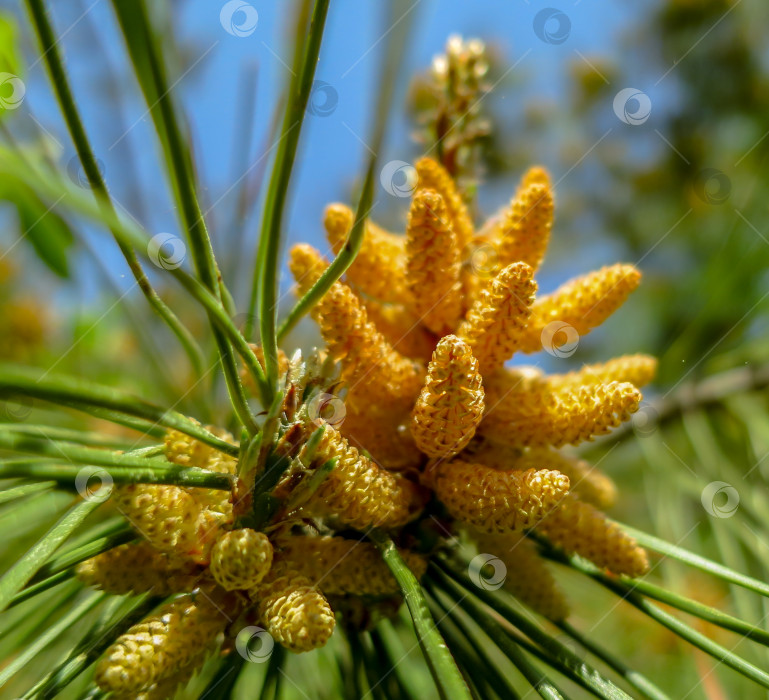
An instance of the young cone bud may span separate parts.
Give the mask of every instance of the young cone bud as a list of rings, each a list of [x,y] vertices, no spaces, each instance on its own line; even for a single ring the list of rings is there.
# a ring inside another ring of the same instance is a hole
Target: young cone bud
[[[267,536],[263,533],[245,528],[223,533],[216,542],[211,551],[210,572],[219,585],[226,590],[247,590],[257,585],[268,573],[272,564],[273,548]]]

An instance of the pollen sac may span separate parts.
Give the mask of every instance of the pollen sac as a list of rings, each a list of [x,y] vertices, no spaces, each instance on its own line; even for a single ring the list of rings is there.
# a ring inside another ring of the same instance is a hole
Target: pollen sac
[[[474,536],[480,553],[492,554],[504,564],[506,571],[504,587],[516,596],[519,600],[550,620],[559,621],[566,619],[569,614],[569,606],[545,563],[537,553],[535,545],[523,535],[519,533],[500,535],[492,535],[475,532]]]
[[[564,284],[553,293],[540,297],[534,302],[528,327],[521,341],[520,349],[524,352],[536,352],[543,349],[543,333],[549,324],[557,322],[565,327],[570,326],[578,336],[582,336],[601,324],[622,305],[632,291],[636,289],[640,281],[640,272],[631,265],[616,264],[574,279]],[[568,337],[569,333],[564,333],[568,342],[572,342]]]
[[[105,591],[112,594],[136,594],[150,592],[154,595],[168,595],[172,593],[187,592],[195,588],[202,578],[202,569],[184,560],[176,559],[160,553],[148,542],[139,542],[120,545],[78,564],[76,568],[76,575],[85,584]]]
[[[590,504],[582,502],[575,495],[570,495],[537,526],[536,531],[545,535],[555,545],[563,549],[568,554],[578,554],[601,568],[605,568],[614,573],[637,577],[647,572],[649,567],[646,552],[628,535],[617,525],[608,521],[602,513]]]
[[[533,183],[524,187],[511,203],[510,209],[502,224],[501,236],[497,246],[500,268],[516,262],[524,262],[533,269],[537,269],[544,258],[552,228],[554,203],[549,187],[541,183]]]
[[[537,287],[532,278],[533,272],[530,266],[525,263],[515,263],[501,270],[488,286],[484,287],[468,312],[465,320],[460,326],[458,332],[459,337],[469,344],[480,364],[481,370],[485,375],[501,367],[513,354],[518,347],[527,326]]]
[[[216,542],[211,551],[210,571],[216,582],[226,590],[247,590],[257,585],[268,573],[272,564],[273,548],[267,536],[263,533],[245,528],[223,533]]]
[[[448,458],[454,456],[465,447],[472,438],[484,412],[484,392],[477,362],[468,344],[453,335],[443,337],[435,350],[428,368],[426,383],[421,392],[412,413],[411,432],[420,451],[432,458]]]
[[[419,188],[434,190],[443,199],[450,224],[457,237],[457,245],[460,252],[465,250],[472,239],[474,234],[472,221],[466,205],[457,189],[453,179],[443,166],[434,159],[427,157],[423,157],[416,162],[415,167],[417,172]]]
[[[158,612],[132,627],[111,646],[97,666],[95,680],[101,691],[127,694],[149,688],[155,683],[162,681],[197,659],[202,663],[204,656],[201,652],[209,647],[228,623],[228,618],[210,598],[200,594],[196,596],[185,595],[162,607]]]
[[[584,460],[546,448],[532,448],[520,457],[512,461],[511,468],[521,470],[532,468],[545,469],[555,469],[569,477],[571,485],[571,491],[577,494],[581,500],[601,508],[610,508],[616,500],[616,486],[610,478]]]
[[[642,396],[633,384],[616,382],[551,391],[545,379],[523,377],[513,371],[496,372],[486,384],[487,404],[491,407],[481,425],[481,432],[495,441],[519,447],[561,446],[565,444],[578,444],[608,432],[630,418],[631,414],[638,410]]]
[[[402,303],[408,299],[405,271],[405,258],[404,253],[405,237],[388,232],[367,220],[365,224],[365,231],[358,254],[346,273],[347,281],[361,292],[381,301],[392,303]],[[335,253],[339,253],[349,236],[354,222],[354,212],[347,206],[340,204],[332,204],[327,207],[324,218],[324,224],[329,242]]]
[[[554,390],[568,387],[578,387],[599,384],[607,384],[613,382],[628,382],[640,388],[652,381],[656,373],[658,361],[654,357],[641,354],[635,354],[618,357],[603,363],[592,364],[583,366],[580,370],[558,375],[548,375],[547,380],[548,385]]]
[[[287,539],[283,546],[282,555],[291,562],[291,566],[299,573],[305,576],[321,589],[325,595],[337,595],[352,594],[360,596],[380,596],[398,594],[400,589],[377,548],[368,542],[328,536],[320,537],[294,536]],[[401,549],[400,554],[418,579],[425,574],[427,564],[426,559],[420,555]]]
[[[419,515],[425,503],[424,492],[418,484],[396,474],[391,473],[364,456],[330,425],[326,425],[315,455],[316,463],[321,464],[333,459],[337,464],[310,499],[307,508],[311,513],[333,515],[342,523],[361,530],[371,527],[393,528],[402,526]]]
[[[288,650],[297,653],[309,651],[322,647],[327,643],[335,628],[335,617],[326,599],[307,577],[297,573],[288,566],[279,563],[270,573],[264,581],[250,592],[251,597],[256,603],[261,623],[274,639]]]
[[[479,464],[455,460],[439,463],[428,475],[437,497],[445,506],[451,515],[485,533],[507,533],[532,527],[554,509],[569,490],[569,479],[559,472],[547,470],[529,470],[522,472],[504,472]]]
[[[426,327],[440,336],[454,331],[463,311],[463,298],[460,278],[461,264],[461,252],[456,234],[451,225],[450,216],[443,198],[434,190],[421,189],[416,192],[411,205],[406,233],[407,241],[407,280],[412,293],[414,308]]]

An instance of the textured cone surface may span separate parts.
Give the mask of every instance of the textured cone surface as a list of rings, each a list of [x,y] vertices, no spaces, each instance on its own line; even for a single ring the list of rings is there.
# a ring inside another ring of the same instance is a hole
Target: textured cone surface
[[[333,358],[342,362],[343,377],[353,389],[359,383],[365,383],[371,398],[397,410],[411,404],[419,392],[423,378],[423,373],[418,364],[396,352],[367,316],[366,310],[357,295],[345,284],[336,282],[313,309],[312,315],[318,323],[322,335]],[[325,265],[320,255],[309,246],[296,246],[292,252],[291,269],[297,279],[316,279],[315,272],[306,273],[307,269],[316,271]]]
[[[465,204],[455,185],[454,180],[441,164],[429,157],[422,157],[415,165],[418,177],[418,185],[420,189],[431,189],[437,192],[444,201],[451,225],[457,237],[458,247],[460,251],[464,250],[472,240],[474,235],[472,220]]]
[[[521,341],[520,349],[525,352],[536,352],[543,349],[543,342],[552,344],[557,349],[558,343],[571,342],[567,333],[563,333],[564,341],[560,340],[557,334],[543,337],[543,332],[548,325],[555,322],[572,327],[580,337],[600,325],[615,311],[622,305],[632,291],[636,289],[640,281],[640,272],[631,265],[617,264],[569,281],[552,293],[538,298],[533,304],[531,317],[526,332]]]
[[[567,387],[577,387],[598,384],[607,384],[614,381],[619,382],[628,382],[640,388],[652,381],[656,373],[658,361],[654,357],[641,354],[636,354],[615,358],[603,363],[585,365],[579,370],[560,375],[549,375],[546,380],[551,388],[556,389]]]
[[[431,475],[436,495],[452,516],[486,533],[506,533],[532,527],[555,508],[569,490],[569,479],[557,471],[531,470],[523,472],[505,472],[481,465],[455,460],[437,465]]]
[[[616,500],[616,486],[611,479],[595,467],[584,460],[545,448],[535,448],[528,451],[512,463],[512,469],[523,470],[532,468],[543,469],[555,469],[569,477],[572,491],[578,495],[580,499],[599,508],[610,508]]]
[[[283,564],[277,564],[264,581],[249,594],[256,603],[262,625],[278,643],[293,652],[299,653],[319,648],[325,645],[333,632],[335,625],[334,615],[325,597],[312,583],[310,579],[300,574]]]
[[[537,287],[532,279],[533,271],[526,263],[515,263],[504,268],[482,291],[468,312],[466,319],[459,327],[458,335],[471,346],[484,374],[500,368],[513,354],[520,343],[528,322]]]
[[[273,558],[273,548],[266,534],[245,528],[223,533],[213,547],[211,553],[210,572],[219,585],[226,590],[247,590],[257,585],[268,574]]]
[[[463,449],[472,438],[484,412],[484,393],[477,360],[473,356],[469,345],[456,337],[450,335],[442,338],[435,350],[428,368],[426,381],[413,410],[410,428],[417,445],[421,452],[433,458],[449,458]]]
[[[166,605],[157,612],[131,628],[112,645],[97,666],[95,680],[101,690],[126,693],[142,690],[170,676],[200,655],[202,649],[209,646],[228,623],[228,618],[207,598],[201,594],[195,597],[188,595],[181,597]]]
[[[513,200],[502,225],[501,238],[497,246],[500,268],[518,262],[524,262],[535,270],[539,267],[546,253],[553,221],[554,201],[548,186],[541,183],[533,183],[526,186]]]
[[[425,362],[429,361],[436,343],[436,337],[421,325],[420,321],[407,304],[385,304],[369,298],[363,301],[367,314],[368,320],[373,323],[395,350],[407,357]]]
[[[582,502],[572,495],[537,526],[536,531],[547,536],[551,542],[569,554],[578,554],[601,568],[605,568],[616,574],[623,574],[634,577],[640,576],[648,571],[648,560],[645,550],[637,545],[636,541],[624,532],[615,524],[608,521],[604,515],[590,504]]]
[[[336,466],[325,479],[308,503],[308,509],[319,514],[333,514],[343,523],[359,529],[365,529],[371,526],[389,528],[400,527],[419,515],[424,504],[424,495],[419,485],[379,467],[376,463],[364,456],[330,425],[327,425],[316,452],[316,463],[321,464],[332,459],[338,460]]]
[[[569,607],[546,564],[538,554],[535,545],[519,533],[504,535],[492,535],[476,532],[474,536],[480,553],[492,554],[501,560],[507,571],[504,584],[506,589],[513,593],[519,600],[550,620],[558,621],[566,619],[569,614]]]
[[[357,256],[345,273],[348,281],[357,289],[370,296],[385,302],[401,303],[408,299],[405,275],[404,237],[391,234],[368,220],[365,225],[365,233]],[[332,204],[327,207],[324,218],[324,224],[329,242],[335,254],[339,253],[348,238],[354,222],[354,212],[348,207],[341,204]]]
[[[412,293],[414,309],[428,329],[441,336],[453,332],[461,316],[463,309],[462,286],[460,280],[461,260],[457,237],[451,225],[449,213],[442,197],[435,190],[417,190],[410,209],[406,234],[407,240],[407,280]]]
[[[496,441],[518,447],[561,446],[565,444],[577,444],[608,432],[630,418],[631,413],[637,411],[642,397],[640,392],[633,384],[613,382],[609,384],[551,390],[545,378],[530,378],[513,371],[502,371],[494,374],[486,384],[488,411],[480,427],[481,432]]]
[[[150,592],[154,595],[167,595],[174,593],[189,591],[196,587],[201,579],[201,569],[186,561],[173,559],[159,552],[148,542],[139,542],[120,545],[78,564],[76,568],[76,576],[86,585],[95,587],[112,594],[136,594]]]
[[[283,545],[281,555],[289,561],[292,568],[309,579],[322,590],[325,595],[337,595],[348,594],[376,596],[398,594],[400,589],[377,548],[368,542],[328,536],[320,537],[294,536],[287,539]],[[425,574],[427,562],[424,557],[405,550],[399,550],[406,563],[418,578]]]

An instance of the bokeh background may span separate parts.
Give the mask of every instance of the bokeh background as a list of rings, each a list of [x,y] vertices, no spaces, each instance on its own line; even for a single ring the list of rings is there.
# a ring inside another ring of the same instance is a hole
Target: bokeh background
[[[672,0],[665,2],[495,0],[416,0],[402,21],[411,23],[380,162],[412,161],[425,150],[415,137],[415,82],[453,33],[484,40],[492,63],[482,110],[492,128],[483,143],[476,213],[480,221],[506,203],[526,166],[545,164],[556,183],[556,220],[550,252],[538,279],[545,292],[569,278],[620,260],[638,265],[645,280],[621,312],[585,339],[569,358],[528,357],[524,360],[558,372],[622,353],[645,352],[660,357],[660,372],[634,427],[586,453],[617,479],[623,496],[614,516],[765,580],[769,558],[769,499],[763,482],[769,470],[769,411],[766,400],[769,300],[769,59],[765,39],[769,6],[759,0]],[[224,1],[155,2],[155,19],[162,29],[174,92],[188,127],[215,249],[236,297],[236,307],[244,310],[277,120],[291,64],[292,4],[253,0],[229,25],[220,17]],[[152,394],[155,384],[142,362],[141,345],[171,346],[167,330],[142,316],[146,311],[118,249],[105,232],[77,219],[16,204],[0,205],[0,241],[7,270],[4,294],[40,304],[42,348],[7,349],[7,354],[123,384],[130,367],[135,390]],[[288,244],[304,240],[326,250],[320,221],[329,201],[355,202],[365,165],[379,73],[388,31],[383,3],[333,0],[316,78],[319,82],[305,125],[285,224]],[[180,235],[152,129],[108,3],[98,0],[58,0],[50,4],[77,98],[111,194],[148,232]],[[663,681],[673,697],[765,697],[732,673],[576,577],[569,595],[597,636],[613,640],[625,659]],[[27,92],[19,109],[0,111],[1,137],[46,154],[77,185],[88,187],[56,107],[36,45],[18,1],[1,0],[0,71],[21,75]],[[680,591],[762,624],[768,612],[762,602],[664,561],[652,575]],[[393,230],[402,230],[409,203],[379,187],[371,217]],[[702,623],[698,628],[766,669],[768,655]],[[311,346],[317,337],[311,323],[301,323],[286,345]],[[183,300],[158,269],[151,274],[170,299]],[[294,297],[284,268],[283,307],[289,309]],[[205,323],[190,310],[190,323],[204,333]]]

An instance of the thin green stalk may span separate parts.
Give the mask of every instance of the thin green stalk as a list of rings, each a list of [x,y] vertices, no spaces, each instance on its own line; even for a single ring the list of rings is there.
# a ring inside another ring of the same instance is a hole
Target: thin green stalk
[[[481,626],[486,635],[504,654],[519,671],[535,691],[545,700],[563,700],[564,696],[548,677],[530,661],[524,652],[496,621],[487,613],[483,606],[475,602],[471,596],[463,595],[457,604],[448,608],[447,613],[468,639],[473,639],[478,643],[477,636],[473,634],[466,622],[458,613],[457,607],[461,606],[474,621]],[[458,589],[454,590],[459,593]]]
[[[102,504],[96,501],[79,501],[30,549],[0,579],[0,612],[6,608],[15,594],[22,589],[58,548],[91,513]]]
[[[56,696],[96,660],[117,636],[128,630],[131,626],[145,617],[158,605],[160,599],[156,597],[145,597],[129,601],[130,608],[115,620],[100,620],[92,626],[76,649],[60,664],[24,695],[24,699],[49,700]]]
[[[73,606],[70,611],[56,622],[48,627],[30,643],[26,645],[18,656],[0,671],[0,687],[33,660],[41,651],[54,642],[74,625],[82,622],[82,618],[103,601],[107,594],[102,592],[91,592],[77,605]]]
[[[31,495],[50,490],[56,487],[56,482],[52,480],[33,483],[23,484],[13,487],[4,489],[0,494],[0,505],[6,503]]]
[[[104,471],[116,484],[142,483],[147,484],[166,484],[182,486],[223,490],[232,490],[233,480],[231,475],[194,468],[182,467],[177,465],[166,469],[156,467],[142,468],[112,467],[99,467],[98,472]],[[61,463],[54,460],[23,460],[7,460],[0,462],[0,478],[17,478],[22,477],[40,480],[54,480],[58,483],[76,485],[79,479],[83,479],[83,466]]]
[[[101,201],[114,212],[109,194],[98,166],[74,98],[59,50],[55,34],[47,16],[44,0],[26,0],[42,53],[59,106],[87,178],[92,189],[103,197]],[[198,375],[203,374],[203,355],[192,334],[164,302],[153,288],[133,250],[121,242],[117,242],[138,285],[150,305],[163,320],[179,340]]]
[[[671,700],[671,698],[642,674],[629,667],[610,652],[587,637],[566,621],[556,623],[565,633],[623,677],[630,686],[650,700]]]
[[[382,532],[373,530],[368,534],[380,550],[385,562],[398,583],[407,605],[413,621],[419,642],[424,654],[440,696],[444,700],[471,699],[470,692],[453,658],[435,625],[419,582],[403,560],[391,538]]]
[[[346,271],[354,261],[361,247],[365,231],[366,220],[372,208],[374,196],[378,155],[381,150],[390,106],[392,102],[400,63],[403,55],[402,46],[406,46],[409,27],[408,21],[389,22],[392,29],[387,52],[385,66],[379,79],[375,112],[375,123],[369,148],[370,154],[366,173],[357,206],[354,224],[344,245],[329,266],[314,285],[308,290],[291,310],[282,323],[278,332],[278,340],[282,340],[328,291],[331,287]]]
[[[565,674],[579,678],[579,682],[586,684],[597,696],[605,698],[621,698],[626,700],[630,697],[622,690],[553,637],[546,632],[536,623],[512,606],[505,596],[477,587],[469,578],[464,571],[456,568],[455,564],[441,560],[433,569],[440,578],[448,583],[449,578],[479,599],[537,644],[563,668]]]
[[[171,91],[163,64],[160,46],[150,24],[144,0],[113,0],[113,4],[139,83],[161,143],[180,216],[188,237],[196,270],[202,284],[225,306],[230,296],[223,284],[195,188],[192,158],[179,125],[171,96]],[[219,354],[231,404],[243,426],[253,435],[259,431],[241,382],[231,343],[211,318],[212,332]]]
[[[761,595],[769,597],[769,585],[763,582],[735,571],[727,567],[644,532],[622,523],[615,523],[637,540],[639,544],[647,548],[673,558],[690,565],[725,581],[738,585]]]
[[[471,674],[475,671],[483,674],[483,678],[501,698],[519,698],[520,696],[508,678],[497,667],[488,655],[488,646],[481,644],[477,644],[473,636],[469,634],[466,626],[462,624],[451,607],[443,604],[433,590],[428,587],[434,607],[433,615],[452,652],[460,662],[464,670]]]
[[[181,413],[156,406],[149,402],[116,389],[93,384],[84,380],[44,373],[23,366],[0,364],[0,397],[15,396],[32,397],[85,410],[91,406],[129,415],[169,428],[173,428],[231,456],[238,456],[238,447],[219,438]]]
[[[0,433],[14,433],[38,436],[53,440],[57,440],[91,446],[123,450],[131,449],[131,446],[127,440],[97,433],[46,425],[39,425],[15,423],[0,423]]]
[[[282,218],[297,149],[317,64],[330,0],[316,0],[313,11],[301,65],[292,78],[282,129],[266,199],[254,278],[248,310],[248,322],[246,338],[251,330],[250,324],[256,310],[257,294],[261,295],[259,299],[259,319],[261,342],[264,352],[266,373],[270,386],[270,393],[274,391],[278,373],[278,353],[276,327],[279,260],[282,228]]]
[[[118,239],[142,253],[145,257],[149,258],[147,234],[131,221],[122,219],[112,211],[104,213],[91,201],[83,197],[79,191],[63,182],[56,172],[37,168],[6,151],[2,162],[4,167],[15,176],[20,178],[43,196],[57,200],[65,193],[69,205],[79,213],[96,221],[108,220],[110,228]],[[264,396],[266,384],[263,370],[253,351],[222,306],[219,300],[194,277],[180,267],[168,270],[204,309],[213,323],[225,333],[243,359],[255,378],[263,405],[269,405]]]
[[[72,579],[74,576],[74,569],[63,571],[30,585],[28,585],[22,590],[15,594],[8,605],[8,609],[34,597],[47,590],[56,586],[65,581]]]

